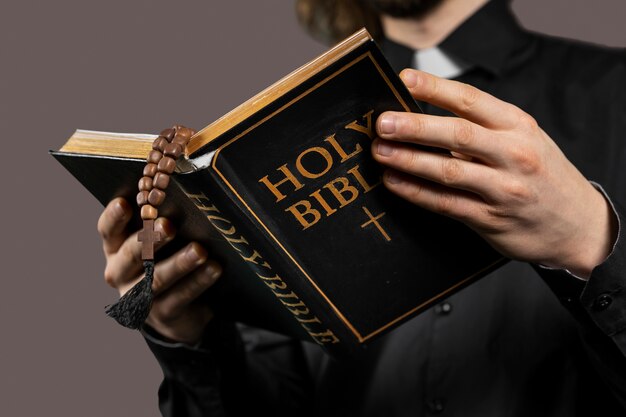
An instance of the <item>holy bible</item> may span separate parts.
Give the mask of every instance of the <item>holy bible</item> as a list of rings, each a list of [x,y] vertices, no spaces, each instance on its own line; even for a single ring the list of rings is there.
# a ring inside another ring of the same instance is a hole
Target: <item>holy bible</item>
[[[389,193],[381,183],[381,169],[369,155],[376,117],[386,110],[417,112],[421,111],[367,32],[363,29],[198,132],[190,142],[167,189],[167,198],[159,213],[173,220],[178,229],[178,247],[191,240],[202,242],[224,267],[224,276],[205,295],[216,315],[315,342],[337,355],[354,352],[372,340],[504,263],[505,259],[467,227],[458,222],[421,209]],[[120,195],[133,202],[145,160],[155,135],[123,134],[77,130],[59,151],[51,153],[103,204]]]

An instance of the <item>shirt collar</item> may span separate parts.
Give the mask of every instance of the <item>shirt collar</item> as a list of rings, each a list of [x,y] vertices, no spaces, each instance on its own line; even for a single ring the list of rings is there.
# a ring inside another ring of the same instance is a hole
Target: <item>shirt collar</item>
[[[453,57],[459,58],[473,67],[479,67],[495,75],[500,75],[507,66],[515,64],[514,56],[524,49],[529,43],[531,36],[522,29],[510,10],[509,1],[505,0],[491,0],[463,23],[438,46],[443,51]],[[394,69],[398,71],[410,66],[414,51],[406,46],[383,38],[381,47]]]
[[[413,59],[412,67],[429,73],[439,77],[448,79],[455,78],[463,74],[473,66],[459,58],[447,54],[438,47],[432,47],[415,51]]]

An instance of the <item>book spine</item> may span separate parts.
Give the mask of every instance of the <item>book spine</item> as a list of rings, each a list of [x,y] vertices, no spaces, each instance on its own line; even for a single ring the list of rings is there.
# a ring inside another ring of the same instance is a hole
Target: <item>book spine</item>
[[[261,231],[243,225],[250,222],[243,214],[236,214],[237,206],[214,184],[207,184],[207,180],[213,182],[209,173],[205,171],[175,177],[176,181],[181,189],[201,213],[253,272],[293,316],[314,342],[322,346],[330,353],[343,354],[354,349],[343,335],[342,325],[330,325],[328,316],[310,296],[310,292],[294,279],[294,272],[275,267],[281,263],[279,259],[271,256],[273,251],[260,238]],[[221,201],[220,196],[226,200]]]

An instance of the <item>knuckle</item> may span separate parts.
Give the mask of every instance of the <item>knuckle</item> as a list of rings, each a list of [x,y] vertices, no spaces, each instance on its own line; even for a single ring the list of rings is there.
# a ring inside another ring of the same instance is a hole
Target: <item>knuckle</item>
[[[447,216],[451,216],[455,213],[454,209],[456,198],[452,195],[445,193],[440,193],[437,197],[435,201],[435,210],[439,213]]]
[[[463,174],[463,167],[460,160],[453,157],[449,157],[442,161],[442,171],[441,175],[443,184],[448,185],[454,185],[458,183],[461,178]]]
[[[400,164],[402,169],[409,171],[414,171],[416,167],[419,167],[420,163],[421,155],[419,152],[415,152],[410,150],[405,150],[401,153],[402,157],[400,160]]]
[[[459,120],[454,124],[454,128],[453,135],[454,139],[457,149],[462,150],[468,149],[473,143],[476,135],[476,131],[474,127],[471,123],[465,121]]]
[[[533,175],[538,173],[541,169],[541,162],[536,152],[532,150],[527,147],[518,147],[511,151],[511,159],[514,164],[515,168],[521,173],[525,175]]]
[[[530,202],[533,200],[533,195],[531,191],[524,183],[517,181],[513,181],[508,183],[504,187],[504,192],[506,201],[515,203]]]
[[[469,112],[473,110],[480,97],[481,93],[478,89],[472,86],[466,84],[462,84],[459,90],[459,97],[461,106],[461,110],[465,112]]]
[[[116,277],[112,269],[108,264],[105,268],[104,273],[104,280],[106,284],[113,288],[116,288]]]
[[[422,137],[426,131],[427,127],[426,125],[427,123],[425,118],[417,116],[412,118],[411,127],[412,133],[417,137]]]
[[[415,138],[420,138],[423,136],[426,129],[426,123],[424,119],[420,117],[413,114],[403,114],[396,118],[396,134],[401,137],[404,137],[409,140]]]
[[[525,130],[533,130],[538,129],[539,125],[535,118],[530,115],[527,113],[520,110],[519,120],[518,121],[518,125]]]

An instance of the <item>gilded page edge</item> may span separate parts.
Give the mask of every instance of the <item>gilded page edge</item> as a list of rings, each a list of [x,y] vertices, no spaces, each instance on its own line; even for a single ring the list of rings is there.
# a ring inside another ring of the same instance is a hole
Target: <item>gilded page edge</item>
[[[193,136],[187,147],[186,156],[190,155],[213,140],[233,126],[241,122],[256,112],[277,99],[303,82],[321,71],[364,43],[373,39],[367,30],[363,28],[321,55],[290,73],[201,130]]]

